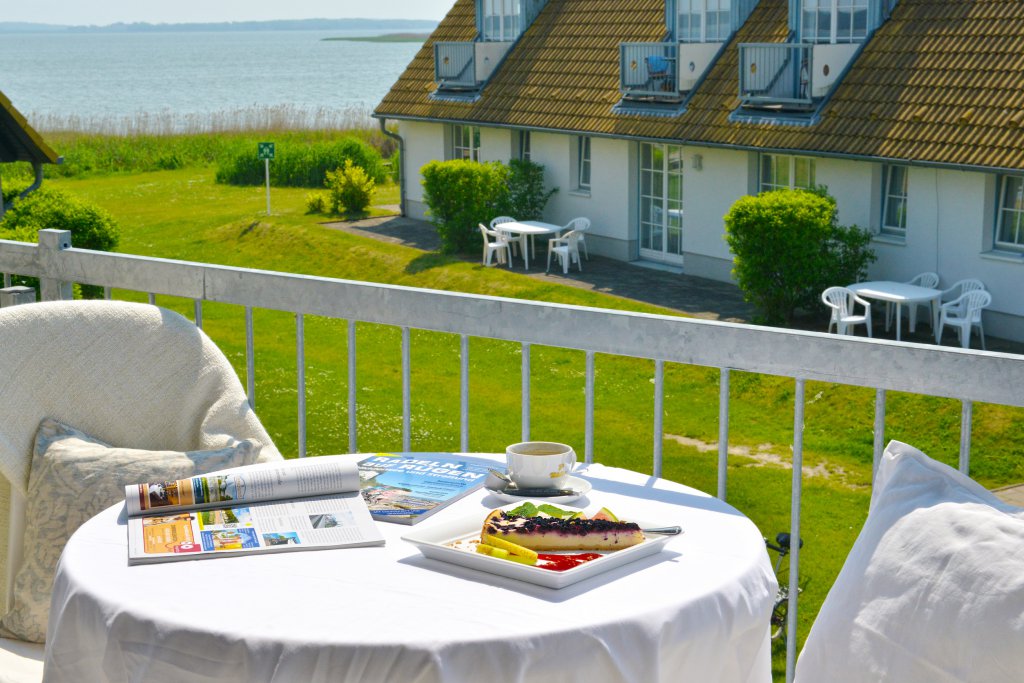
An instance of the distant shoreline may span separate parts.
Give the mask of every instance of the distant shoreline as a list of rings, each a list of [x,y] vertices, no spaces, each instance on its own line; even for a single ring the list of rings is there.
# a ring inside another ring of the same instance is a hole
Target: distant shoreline
[[[364,42],[387,43],[424,43],[429,37],[430,33],[395,33],[373,36],[351,37],[331,37],[320,39],[323,41],[341,41]]]
[[[372,31],[389,31],[401,30],[412,31],[433,30],[439,22],[431,20],[379,19],[301,19],[291,20],[197,23],[117,23],[103,26],[61,25],[21,22],[0,22],[0,33],[133,33],[180,32],[263,31],[299,30],[322,31],[349,30]]]

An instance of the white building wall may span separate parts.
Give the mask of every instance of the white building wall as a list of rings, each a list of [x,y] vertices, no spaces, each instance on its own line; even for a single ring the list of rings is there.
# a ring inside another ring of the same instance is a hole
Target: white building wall
[[[423,200],[423,190],[419,169],[432,160],[443,160],[445,155],[445,137],[443,124],[399,120],[398,133],[404,140],[403,171],[406,175],[405,189],[406,211],[411,218],[426,219],[426,206]]]
[[[995,174],[937,169],[912,166],[908,176],[907,232],[904,240],[879,235],[871,242],[878,259],[869,269],[870,279],[908,280],[921,271],[939,272],[943,288],[962,278],[980,278],[993,296],[993,304],[985,314],[986,332],[994,336],[1024,340],[1024,256],[992,252],[992,235],[995,212]],[[544,166],[547,186],[560,188],[546,207],[544,220],[562,225],[578,215],[593,220],[587,247],[591,252],[626,261],[637,258],[636,142],[592,137],[592,177],[590,193],[578,191],[575,187],[574,135],[533,132],[531,136],[531,159]],[[687,146],[684,150],[684,273],[730,282],[732,257],[725,240],[723,218],[735,200],[756,189],[756,152]],[[816,179],[836,198],[840,224],[853,224],[878,232],[881,208],[881,164],[874,162],[816,158]],[[445,158],[445,125],[402,121],[398,128],[405,141],[406,200],[410,217],[425,218],[419,170],[428,161]],[[482,127],[480,160],[508,162],[513,153],[514,131]],[[700,155],[700,169],[694,167],[694,157]]]

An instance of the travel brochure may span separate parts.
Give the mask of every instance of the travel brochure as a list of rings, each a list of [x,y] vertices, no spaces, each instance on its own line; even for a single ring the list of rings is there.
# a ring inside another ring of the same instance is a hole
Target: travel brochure
[[[170,482],[144,483],[125,487],[128,522],[129,564],[133,564],[257,553],[382,545],[385,541],[373,520],[412,525],[481,486],[487,475],[487,464],[440,453],[376,453],[360,460],[354,455],[337,455],[262,464]]]
[[[461,497],[482,486],[488,474],[488,465],[442,453],[409,453],[401,454],[379,453],[360,461],[359,466],[362,494],[374,519],[401,524],[414,524],[428,517]]]

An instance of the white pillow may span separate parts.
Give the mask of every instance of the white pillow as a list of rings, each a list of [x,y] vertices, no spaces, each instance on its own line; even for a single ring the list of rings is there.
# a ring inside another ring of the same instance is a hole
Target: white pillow
[[[225,468],[253,464],[260,450],[248,440],[219,450],[187,452],[160,451],[114,448],[72,428],[48,418],[42,421],[36,436],[29,479],[23,561],[15,576],[13,601],[9,611],[0,622],[0,633],[31,642],[41,642],[45,639],[53,579],[59,556],[72,533],[91,517],[114,504],[124,501],[124,486],[149,481],[170,481]]]
[[[794,674],[798,683],[953,683],[1002,683],[1024,680],[1024,509],[1008,505],[964,475],[895,440],[888,445],[878,470],[868,518],[808,635]]]

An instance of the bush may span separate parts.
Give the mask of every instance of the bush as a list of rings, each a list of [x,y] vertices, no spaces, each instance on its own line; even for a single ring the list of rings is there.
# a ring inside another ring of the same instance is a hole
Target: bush
[[[432,222],[436,227],[445,253],[467,253],[480,247],[482,237],[477,227],[480,222],[486,223],[492,217],[509,212],[508,167],[498,162],[482,163],[464,160],[432,161],[421,168],[424,199],[428,207]]]
[[[399,184],[401,180],[401,155],[400,150],[396,149],[388,161],[389,165],[388,171],[391,182],[395,184]]]
[[[119,230],[112,216],[102,209],[60,190],[43,187],[16,201],[8,209],[0,225],[0,238],[28,242],[38,242],[38,231],[44,229],[66,229],[72,232],[72,246],[79,248],[113,252],[119,240]],[[81,292],[87,298],[98,298],[102,296],[102,287],[82,285]],[[36,282],[27,280],[19,283],[35,287]],[[6,205],[7,188],[4,192]]]
[[[353,164],[352,160],[346,159],[343,168],[327,172],[325,183],[330,191],[331,208],[333,212],[341,214],[357,214],[364,213],[372,198],[375,187],[375,183],[362,168]]]
[[[327,207],[328,201],[326,195],[321,192],[314,192],[306,194],[306,200],[307,214],[322,214],[327,212]]]
[[[871,235],[855,226],[838,227],[835,200],[821,191],[781,190],[740,198],[725,217],[726,239],[734,255],[733,273],[747,300],[759,309],[760,322],[777,325],[791,323],[797,309],[817,310],[820,293],[829,286],[854,282],[866,275],[867,266],[876,259],[869,247]]]
[[[385,182],[387,173],[379,152],[367,143],[354,138],[346,138],[339,141],[330,141],[277,145],[275,158],[269,164],[271,184],[278,187],[301,187],[318,188],[324,186],[327,172],[342,167],[346,160],[363,169],[369,177],[377,183]],[[262,185],[265,181],[265,162],[257,158],[255,145],[234,149],[220,161],[216,176],[216,182],[239,185]]]
[[[521,220],[541,220],[544,208],[551,197],[557,192],[558,188],[547,190],[544,183],[544,166],[527,160],[512,160],[509,164],[509,214]]]

